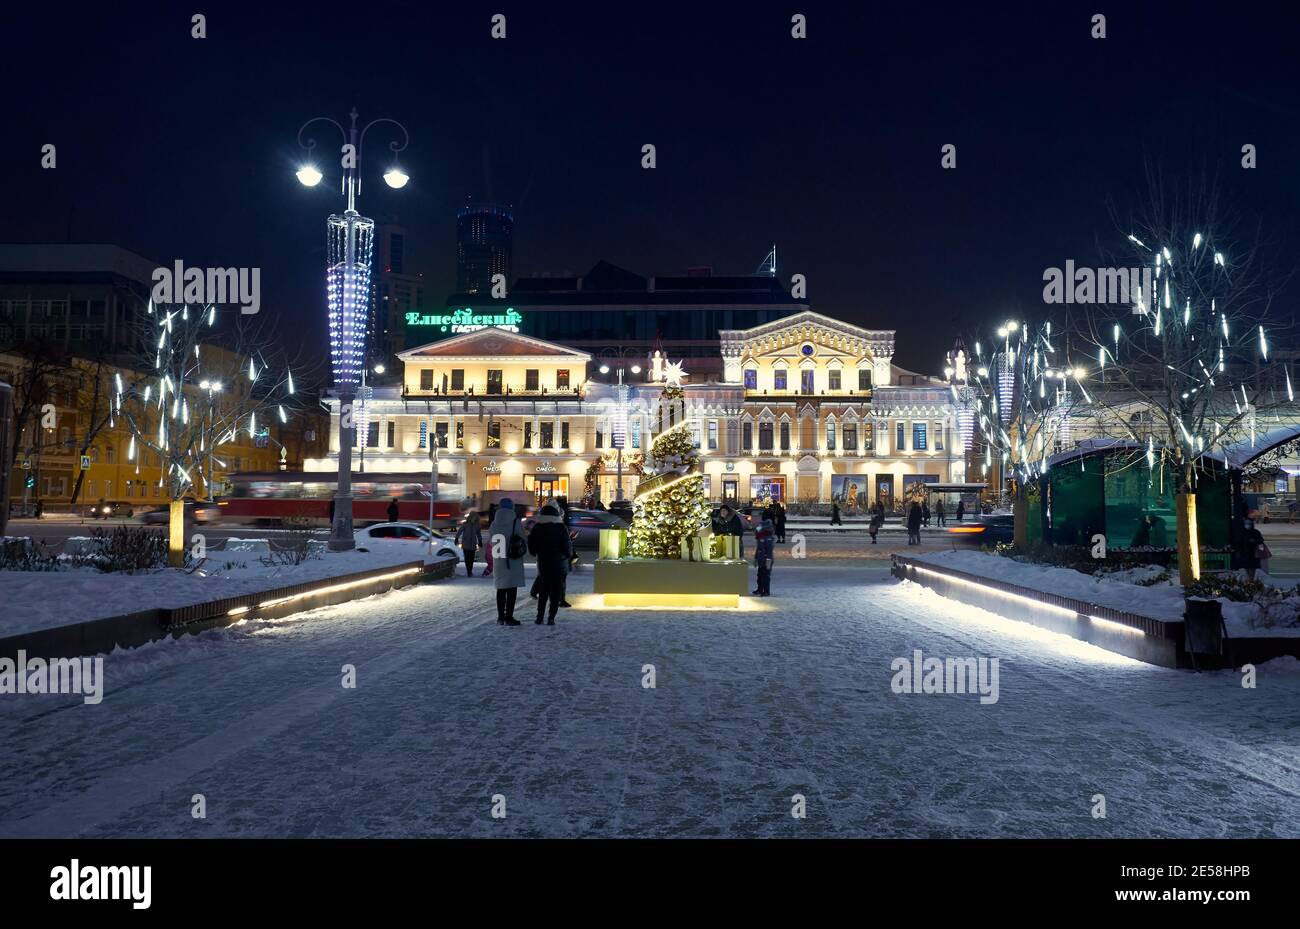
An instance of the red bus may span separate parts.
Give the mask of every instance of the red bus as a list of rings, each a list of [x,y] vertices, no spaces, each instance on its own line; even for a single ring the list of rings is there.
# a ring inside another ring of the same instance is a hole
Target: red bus
[[[219,518],[224,521],[261,525],[279,525],[287,518],[307,518],[328,526],[331,502],[336,492],[337,472],[241,472],[229,476],[230,493],[218,500]],[[430,486],[427,475],[408,472],[398,473],[353,473],[353,521],[358,524],[388,521],[388,506],[397,498],[400,521],[428,523],[430,507]],[[440,476],[437,496],[433,503],[434,526],[452,527],[460,518],[462,495],[453,475]]]

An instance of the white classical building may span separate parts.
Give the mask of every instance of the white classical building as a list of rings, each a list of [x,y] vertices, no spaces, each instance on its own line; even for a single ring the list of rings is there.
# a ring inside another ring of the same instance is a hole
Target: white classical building
[[[743,503],[776,498],[786,502],[829,503],[861,509],[880,498],[890,509],[917,484],[965,481],[965,458],[947,383],[893,366],[894,331],[864,329],[809,311],[752,328],[721,331],[722,382],[694,383],[688,369],[683,380],[691,431],[700,450],[709,497]],[[619,393],[617,371],[595,369],[587,352],[490,327],[403,351],[403,386],[376,389],[366,407],[358,437],[368,471],[428,473],[434,445],[442,481],[467,496],[486,491],[518,491],[523,498],[598,496],[607,502],[619,497],[620,457],[623,497],[633,498],[640,468],[656,427],[657,399],[671,373],[663,358],[649,358],[623,369],[626,398]],[[334,401],[330,457],[308,462],[307,469],[332,470],[337,467],[338,411]]]

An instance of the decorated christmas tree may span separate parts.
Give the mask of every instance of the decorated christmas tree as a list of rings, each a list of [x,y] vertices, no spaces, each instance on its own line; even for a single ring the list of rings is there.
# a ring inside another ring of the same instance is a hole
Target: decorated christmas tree
[[[687,423],[680,365],[669,365],[669,378],[660,398],[659,430],[651,443],[650,458],[646,471],[649,476],[639,484],[635,501],[635,518],[628,537],[631,555],[638,558],[661,559],[702,558],[698,542],[702,530],[707,530],[710,522],[710,510],[700,469],[700,459]]]

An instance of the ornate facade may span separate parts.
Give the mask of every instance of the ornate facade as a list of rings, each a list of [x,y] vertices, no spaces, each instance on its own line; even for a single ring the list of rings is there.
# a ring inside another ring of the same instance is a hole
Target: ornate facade
[[[723,380],[692,384],[689,368],[684,379],[692,434],[699,445],[709,498],[743,503],[772,498],[862,508],[880,498],[891,509],[914,483],[951,483],[965,480],[965,461],[947,383],[893,366],[894,331],[867,330],[809,311],[751,328],[720,331]],[[376,471],[428,472],[434,444],[443,481],[454,482],[465,496],[488,490],[516,491],[534,498],[563,494],[575,500],[594,492],[607,502],[618,498],[620,437],[623,497],[634,496],[638,470],[656,423],[658,394],[675,371],[658,357],[622,369],[626,390],[620,394],[617,370],[595,371],[590,354],[501,329],[483,329],[414,348],[399,355],[405,367],[402,388],[377,388],[367,410],[365,468]],[[333,469],[336,459],[309,461],[308,469]],[[337,408],[330,449],[337,451]]]

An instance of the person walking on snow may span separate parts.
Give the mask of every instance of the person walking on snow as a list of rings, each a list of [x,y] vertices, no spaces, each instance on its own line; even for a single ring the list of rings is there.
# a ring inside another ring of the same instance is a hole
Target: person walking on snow
[[[868,529],[871,538],[872,544],[877,544],[877,535],[883,525],[884,519],[884,506],[879,500],[872,506],[872,513],[869,524]]]
[[[962,523],[965,513],[965,507],[964,500],[959,499],[956,510],[956,519],[958,523]]]
[[[786,509],[780,501],[776,501],[775,504],[776,513],[774,523],[774,528],[776,541],[783,544],[785,543],[786,515]]]
[[[830,525],[842,525],[840,510],[838,502],[833,502],[832,507]]]
[[[930,527],[931,511],[927,500],[922,501],[922,525],[926,527]]]
[[[485,556],[486,566],[482,576],[487,577],[492,576],[493,558],[492,546],[490,544],[485,547]],[[498,508],[497,503],[492,503],[489,507],[487,515],[487,523],[489,527],[495,518]]]
[[[387,516],[389,522],[397,522],[399,519],[399,510],[397,498],[394,498],[387,508]]]
[[[771,573],[774,561],[774,528],[770,520],[764,519],[756,531],[755,563],[757,570],[757,585],[754,596],[770,596],[770,585]]]
[[[919,503],[913,501],[908,512],[907,520],[908,534],[908,545],[920,544],[920,531],[923,517],[922,513],[922,509]]]
[[[549,602],[547,625],[555,625],[555,617],[559,607],[565,599],[565,585],[573,550],[569,533],[557,506],[549,503],[542,508],[533,525],[528,537],[528,549],[536,558],[539,579],[538,602],[536,624],[541,624]]]
[[[943,499],[941,498],[936,502],[935,513],[937,526],[942,527],[946,525],[945,516],[945,507]]]
[[[463,521],[456,534],[455,540],[461,547],[468,577],[472,577],[475,554],[482,545],[482,540],[479,513],[471,509],[465,516]]]
[[[489,544],[497,549],[493,564],[493,577],[497,604],[498,624],[512,626],[521,625],[513,616],[518,590],[524,583],[524,556],[527,551],[527,541],[512,500],[508,498],[501,500],[496,514],[489,528]]]

